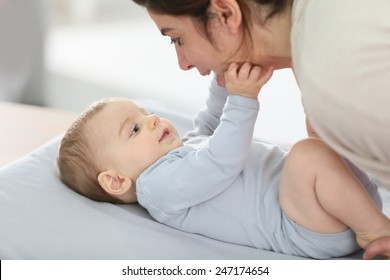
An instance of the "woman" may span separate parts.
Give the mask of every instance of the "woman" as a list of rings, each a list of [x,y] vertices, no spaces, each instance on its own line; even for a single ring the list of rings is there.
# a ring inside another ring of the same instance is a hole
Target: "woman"
[[[174,44],[181,69],[186,70],[197,68],[201,75],[207,75],[212,71],[216,73],[218,84],[224,86],[224,74],[231,62],[243,63],[247,60],[264,68],[279,69],[292,67],[302,94],[302,98],[306,113],[315,131],[334,149],[362,169],[369,173],[390,190],[390,109],[390,21],[387,17],[390,13],[390,2],[386,0],[378,0],[374,3],[364,0],[320,0],[316,1],[304,0],[168,0],[132,0],[146,8],[150,16],[164,36],[169,36]],[[390,257],[390,238],[380,240],[367,249],[367,258],[382,252]]]

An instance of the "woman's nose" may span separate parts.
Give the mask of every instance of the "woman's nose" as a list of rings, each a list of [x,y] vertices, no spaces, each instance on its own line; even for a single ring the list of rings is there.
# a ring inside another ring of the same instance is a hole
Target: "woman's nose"
[[[178,60],[179,67],[183,70],[191,70],[195,66],[193,65],[188,61],[186,57],[180,49],[179,47],[176,47],[176,52]]]
[[[156,128],[159,123],[160,123],[160,119],[157,115],[153,114],[152,114],[148,116],[149,128],[152,129]]]

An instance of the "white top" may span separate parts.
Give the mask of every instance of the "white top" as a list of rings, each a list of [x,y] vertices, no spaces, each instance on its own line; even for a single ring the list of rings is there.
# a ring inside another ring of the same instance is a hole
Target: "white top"
[[[390,185],[390,65],[390,0],[377,0],[373,1],[363,0],[295,0],[293,5],[292,18],[292,32],[291,37],[293,65],[297,81],[301,90],[304,107],[314,129],[330,146],[364,170],[370,173],[384,184]]]

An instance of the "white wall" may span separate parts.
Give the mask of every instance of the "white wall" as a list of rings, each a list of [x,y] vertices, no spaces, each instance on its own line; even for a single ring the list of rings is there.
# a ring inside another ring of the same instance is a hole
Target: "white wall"
[[[23,102],[35,104],[41,104],[44,83],[43,68],[43,43],[45,32],[45,25],[43,0],[18,0],[8,1],[0,0],[0,100],[4,101],[19,102]]]

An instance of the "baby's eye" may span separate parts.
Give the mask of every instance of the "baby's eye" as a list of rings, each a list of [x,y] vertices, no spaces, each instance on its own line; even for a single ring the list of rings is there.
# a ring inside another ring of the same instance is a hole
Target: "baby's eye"
[[[130,134],[130,136],[133,136],[134,135],[140,130],[138,125],[134,125],[134,126]]]
[[[182,42],[180,37],[174,37],[176,38],[171,38],[171,44],[179,44],[177,45],[182,46]]]

